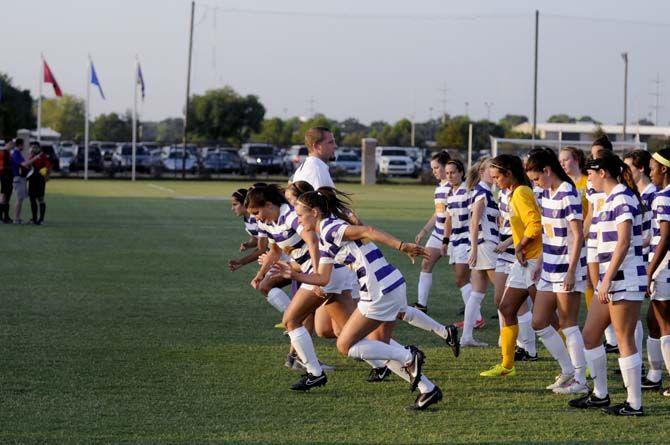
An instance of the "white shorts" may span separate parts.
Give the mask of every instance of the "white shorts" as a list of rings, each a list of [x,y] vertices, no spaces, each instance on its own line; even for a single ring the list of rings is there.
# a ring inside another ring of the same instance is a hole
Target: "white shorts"
[[[629,301],[643,301],[645,297],[645,292],[633,291],[621,291],[610,294],[610,299],[612,302],[624,300]]]
[[[495,270],[496,273],[502,273],[506,275],[509,275],[513,263],[511,262],[506,261],[500,258],[500,256],[499,256],[496,261],[496,265]]]
[[[380,296],[371,301],[358,301],[358,310],[367,318],[379,321],[396,321],[398,313],[403,311],[407,305],[406,290],[406,284],[403,284],[387,294]]]
[[[525,268],[517,261],[514,262],[510,270],[506,283],[506,287],[526,290],[535,285],[531,278],[531,275],[537,263],[537,259],[529,259]]]
[[[451,250],[450,255],[449,264],[468,264],[468,259],[470,247],[468,244],[461,244],[457,246],[450,246]]]
[[[428,237],[428,239],[425,245],[426,248],[431,248],[439,250],[442,248],[442,240],[438,239],[438,235],[432,234]]]
[[[473,270],[490,270],[495,269],[498,255],[494,250],[496,248],[496,244],[491,242],[485,242],[478,245],[477,252],[477,261],[475,266],[470,268]]]
[[[563,289],[563,283],[550,282],[542,278],[541,277],[536,285],[537,291],[549,292],[560,293],[566,293]],[[573,292],[584,293],[586,288],[586,281],[577,281],[574,286]]]
[[[341,267],[337,268],[333,268],[330,281],[326,286],[322,286],[323,292],[327,294],[340,294],[344,291],[351,290],[351,285],[350,272],[354,273],[347,267]],[[309,290],[313,290],[316,286],[304,283],[300,287]]]
[[[668,270],[666,264],[665,269],[658,273],[654,275],[654,280],[652,286],[651,300],[664,301],[670,301],[670,283],[667,282],[670,277],[670,270]]]

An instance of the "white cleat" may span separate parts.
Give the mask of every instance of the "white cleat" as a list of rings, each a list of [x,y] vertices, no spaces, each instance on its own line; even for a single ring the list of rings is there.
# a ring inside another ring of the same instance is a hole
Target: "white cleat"
[[[574,376],[572,375],[568,375],[560,374],[560,375],[556,377],[556,381],[552,384],[547,386],[546,389],[550,390],[554,390],[557,388],[570,386],[574,381]]]
[[[584,383],[580,383],[573,379],[572,383],[566,386],[560,386],[553,389],[553,392],[557,394],[587,394],[590,392],[590,388]]]
[[[488,344],[484,342],[481,342],[473,338],[461,338],[460,343],[461,348],[468,347],[488,347]]]

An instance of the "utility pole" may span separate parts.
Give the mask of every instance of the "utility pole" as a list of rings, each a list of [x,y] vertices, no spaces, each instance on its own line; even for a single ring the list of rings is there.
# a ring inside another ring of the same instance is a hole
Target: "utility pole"
[[[315,101],[315,100],[313,96],[310,96],[309,101],[309,105],[308,114],[310,118],[313,118],[315,113],[315,107],[314,109]]]
[[[534,69],[534,81],[533,104],[533,109],[532,132],[532,140],[534,143],[536,137],[537,117],[537,102],[538,80],[538,57],[539,35],[539,10],[535,10],[535,28]]]
[[[660,78],[660,73],[657,73],[657,77],[651,82],[655,84],[655,92],[650,94],[655,97],[655,104],[651,107],[655,113],[655,117],[654,122],[655,126],[658,126],[658,117],[659,111],[662,107],[660,105],[661,92],[660,91],[660,86],[662,82]]]
[[[484,102],[484,104],[487,109],[487,120],[490,121],[490,113],[492,106],[493,108],[494,103],[492,102]]]
[[[628,71],[628,53],[624,51],[621,55],[624,62],[624,98],[623,121],[623,140],[625,143],[626,137],[627,115],[627,93]]]
[[[467,101],[466,100],[464,104],[465,106],[465,116],[468,117],[469,113],[469,102]]]
[[[183,138],[182,161],[182,179],[185,179],[186,169],[186,152],[187,138],[188,118],[188,114],[190,91],[191,67],[192,56],[193,36],[195,2],[192,0],[191,5],[190,28],[189,33],[188,62],[187,80],[186,89],[186,97],[184,113]]]
[[[446,109],[447,103],[447,94],[448,90],[446,81],[445,83],[444,81],[444,86],[442,87],[437,90],[441,92],[442,96],[440,100],[440,102],[442,106],[442,116],[441,120],[443,125],[446,124],[447,108]]]

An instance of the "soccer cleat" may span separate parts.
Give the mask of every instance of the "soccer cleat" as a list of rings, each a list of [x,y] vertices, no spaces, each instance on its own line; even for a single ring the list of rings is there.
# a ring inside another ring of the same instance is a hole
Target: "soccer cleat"
[[[648,377],[643,377],[642,380],[641,385],[641,389],[644,391],[660,391],[662,388],[662,379],[661,379],[657,382],[652,381],[647,378]]]
[[[375,383],[384,381],[390,374],[390,369],[386,366],[381,367],[377,368],[372,368],[366,381],[368,382]]]
[[[516,346],[515,351],[515,361],[521,361],[524,359],[523,358],[527,352],[525,349],[519,346]]]
[[[630,406],[628,402],[624,402],[624,403],[616,405],[610,407],[606,407],[602,408],[603,412],[610,415],[623,416],[643,416],[644,414],[643,408],[641,405],[639,409],[635,409]]]
[[[606,341],[602,343],[604,344],[603,345],[607,354],[619,354],[619,349],[618,345],[612,345],[606,342]]]
[[[510,369],[506,368],[500,364],[497,364],[490,369],[486,371],[481,372],[479,376],[488,377],[511,377],[516,375],[515,366]]]
[[[276,329],[280,329],[285,330],[286,328],[284,324],[282,323],[284,322],[281,322],[274,325],[275,330]]]
[[[591,391],[586,383],[580,383],[574,380],[570,385],[562,386],[553,389],[553,392],[557,394],[587,394]]]
[[[453,325],[446,326],[447,336],[445,340],[446,344],[450,347],[455,357],[458,357],[460,353],[460,345],[458,336],[458,332],[457,328]]]
[[[483,317],[481,318],[475,322],[474,327],[474,329],[482,329],[486,324],[486,323]]]
[[[570,407],[582,409],[595,408],[601,408],[608,407],[611,402],[608,394],[604,398],[599,398],[592,392],[584,396],[576,399],[574,399],[569,401],[568,404]]]
[[[288,354],[284,363],[284,366],[289,369],[294,369],[295,359],[296,361],[296,355],[292,354]]]
[[[413,393],[415,391],[420,381],[422,373],[422,368],[425,361],[425,354],[414,345],[410,345],[406,347],[410,352],[412,356],[411,360],[404,366],[405,371],[408,373],[411,379],[410,384],[410,389]]]
[[[670,397],[670,389],[667,389],[661,394],[665,397]]]
[[[409,410],[414,410],[419,411],[426,410],[430,406],[438,402],[443,399],[443,394],[439,387],[435,386],[433,390],[429,392],[424,394],[420,394],[416,399],[414,404],[408,407]]]
[[[413,307],[417,309],[426,314],[428,313],[428,307],[421,304],[417,302],[413,304]]]
[[[574,380],[574,375],[567,375],[561,374],[556,377],[556,378],[555,382],[547,386],[546,389],[551,390],[553,390],[560,387],[565,387],[571,385]]]
[[[460,308],[457,313],[457,316],[464,316],[465,312],[465,306],[464,306]]]
[[[488,344],[484,342],[479,341],[473,338],[467,338],[469,339],[461,338],[460,342],[460,346],[463,347],[488,347]]]
[[[323,373],[319,376],[315,376],[309,373],[305,373],[297,382],[291,385],[290,389],[296,391],[308,391],[315,387],[324,386],[327,382],[327,377],[325,373]]]

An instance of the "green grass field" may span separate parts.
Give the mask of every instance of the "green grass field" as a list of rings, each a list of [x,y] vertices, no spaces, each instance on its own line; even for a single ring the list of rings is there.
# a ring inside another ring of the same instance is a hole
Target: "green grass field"
[[[457,360],[437,337],[402,324],[395,335],[400,342],[419,344],[428,356],[425,373],[443,389],[446,398],[433,411],[417,413],[404,410],[416,397],[397,376],[381,384],[366,384],[367,366],[338,355],[331,340],[314,340],[321,359],[335,367],[326,386],[305,394],[295,394],[287,388],[299,375],[282,367],[289,341],[274,326],[280,315],[248,284],[254,273],[253,265],[231,274],[225,266],[245,237],[241,222],[231,214],[226,197],[241,184],[229,182],[150,182],[53,180],[47,190],[48,213],[45,227],[0,225],[0,249],[4,274],[0,295],[0,443],[285,443],[289,444],[390,443],[632,443],[668,443],[670,401],[659,394],[645,394],[646,417],[637,419],[612,418],[597,412],[569,411],[566,398],[543,389],[559,370],[540,346],[541,361],[518,364],[518,377],[505,380],[483,380],[477,373],[498,361],[498,348],[466,349]],[[431,213],[431,187],[381,186],[365,188],[348,184],[363,220],[410,240]],[[461,298],[445,261],[437,266],[430,306],[432,316],[441,321],[455,321]],[[415,301],[419,266],[387,248],[389,259],[401,268],[408,282],[408,301]],[[497,324],[489,293],[483,306],[488,325],[477,336],[494,345],[497,340]],[[614,376],[615,357],[610,357],[610,388],[614,402],[626,398],[619,376]]]

